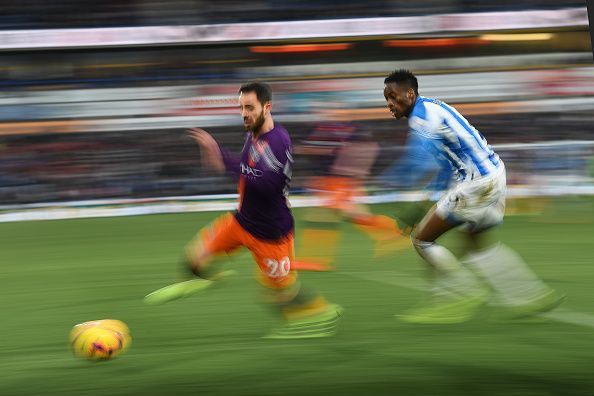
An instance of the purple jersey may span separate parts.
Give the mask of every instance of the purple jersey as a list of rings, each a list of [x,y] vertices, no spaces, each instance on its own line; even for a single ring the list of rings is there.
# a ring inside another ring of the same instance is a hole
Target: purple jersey
[[[238,156],[228,152],[221,147],[221,152],[226,169],[239,178],[238,188],[239,194],[239,206],[235,216],[237,220],[244,229],[257,238],[267,240],[278,240],[292,232],[294,223],[287,199],[292,170],[292,145],[288,132],[277,123],[273,129],[253,140],[251,132],[247,134],[241,154]]]

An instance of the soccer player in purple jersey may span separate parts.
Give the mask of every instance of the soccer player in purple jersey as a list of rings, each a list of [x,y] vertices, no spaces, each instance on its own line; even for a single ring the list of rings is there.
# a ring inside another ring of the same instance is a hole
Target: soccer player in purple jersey
[[[338,305],[328,303],[322,296],[305,292],[302,288],[293,265],[294,260],[293,237],[294,221],[287,199],[293,163],[291,142],[288,132],[272,119],[272,90],[267,84],[254,82],[242,85],[239,91],[239,107],[247,133],[241,154],[236,155],[227,151],[219,145],[209,133],[199,128],[190,129],[189,133],[201,148],[204,164],[220,173],[227,171],[238,179],[239,205],[236,212],[223,215],[201,231],[186,247],[184,265],[196,278],[165,287],[150,294],[145,299],[147,303],[161,303],[190,295],[209,286],[228,272],[216,271],[215,260],[244,246],[250,250],[259,269],[259,282],[270,291],[286,323],[280,328],[269,334],[268,338],[308,338],[329,336],[335,333],[341,309]]]

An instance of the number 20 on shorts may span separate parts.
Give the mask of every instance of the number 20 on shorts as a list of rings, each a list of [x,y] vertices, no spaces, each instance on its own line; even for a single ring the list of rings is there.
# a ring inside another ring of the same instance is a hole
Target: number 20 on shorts
[[[267,276],[274,278],[279,278],[287,276],[290,272],[291,266],[289,257],[285,256],[279,261],[272,259],[266,259],[265,262],[267,269]]]

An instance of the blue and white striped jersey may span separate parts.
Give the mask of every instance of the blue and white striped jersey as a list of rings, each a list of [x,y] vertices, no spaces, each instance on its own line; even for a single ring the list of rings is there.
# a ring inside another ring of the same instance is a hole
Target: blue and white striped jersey
[[[456,180],[468,180],[488,175],[501,167],[502,163],[497,155],[479,131],[472,126],[457,110],[443,102],[435,99],[418,96],[412,111],[408,118],[408,122],[411,134],[419,137],[423,147],[430,151],[443,168],[448,168],[454,171]]]

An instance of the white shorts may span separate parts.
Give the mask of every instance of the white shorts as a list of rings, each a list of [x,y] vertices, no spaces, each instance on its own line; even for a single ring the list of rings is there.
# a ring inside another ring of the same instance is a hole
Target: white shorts
[[[472,180],[462,182],[446,192],[436,204],[436,212],[441,218],[454,224],[462,224],[467,231],[474,232],[483,230],[500,224],[503,220],[505,209],[506,181],[506,172],[502,162],[500,169],[491,175]]]

